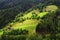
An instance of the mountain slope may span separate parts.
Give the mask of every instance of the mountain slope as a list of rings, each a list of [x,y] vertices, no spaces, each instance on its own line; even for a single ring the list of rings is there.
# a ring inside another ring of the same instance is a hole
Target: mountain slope
[[[5,26],[2,30],[1,28],[0,34],[2,35],[4,31],[4,30],[8,32],[14,30],[21,29],[22,27],[23,31],[25,29],[29,31],[29,32],[33,31],[33,33],[34,33],[36,29],[36,25],[41,21],[42,21],[41,17],[42,18],[46,15],[50,13],[48,12],[41,12],[37,9],[35,9],[27,13],[22,16],[19,15],[18,17],[14,17],[16,18],[13,20],[14,21],[6,25],[6,28]],[[55,11],[59,8],[56,9],[55,7]],[[51,4],[49,7],[50,9]],[[53,10],[52,8],[51,11]],[[47,7],[48,7],[48,6],[47,5]],[[53,5],[53,7],[54,7],[54,6]]]
[[[6,28],[5,26],[4,30],[9,30],[7,32],[10,30],[8,29],[10,26],[11,24],[11,28],[15,30],[18,29],[22,29],[20,28],[24,29],[29,30],[29,32],[33,31],[33,34],[35,32],[36,28],[36,26],[39,22],[39,20],[34,19],[30,19],[31,20],[27,20],[21,23],[17,22],[14,23],[10,23]],[[41,17],[41,18],[45,15],[49,13],[47,12],[43,12],[41,13],[40,13],[37,15]],[[27,16],[29,18],[29,16],[28,15],[33,13],[34,12],[32,12],[28,13],[28,14],[22,17],[25,18]],[[3,32],[4,31],[0,32],[3,33]],[[35,12],[34,9],[33,11]],[[29,15],[31,16],[33,15]],[[41,16],[41,15],[42,15],[43,16]]]
[[[34,7],[40,3],[41,3],[41,0],[0,0],[0,28],[1,28],[10,22],[12,22],[13,19],[14,21],[15,16],[21,12],[23,13],[24,12],[33,7]],[[27,7],[27,8],[26,9],[26,7]],[[8,19],[9,19],[9,20],[8,21]]]
[[[0,0],[0,28],[1,28],[10,22],[12,22],[12,19],[13,21],[15,17],[18,13],[19,15],[19,12],[23,12],[22,13],[28,10],[28,9],[36,7],[36,5],[38,5],[40,3],[45,4],[45,6],[51,4],[53,4],[60,5],[60,1],[58,0],[59,1],[53,0],[47,0],[49,1],[45,0]],[[41,5],[40,4],[40,6],[41,6]],[[27,8],[26,9],[26,7],[27,7]],[[8,19],[9,19],[9,20],[8,21]]]

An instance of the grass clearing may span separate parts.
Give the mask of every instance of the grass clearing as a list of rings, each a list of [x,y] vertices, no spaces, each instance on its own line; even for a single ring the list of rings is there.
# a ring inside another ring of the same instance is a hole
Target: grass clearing
[[[58,7],[54,5],[50,5],[46,7],[46,11],[55,11],[59,8]]]

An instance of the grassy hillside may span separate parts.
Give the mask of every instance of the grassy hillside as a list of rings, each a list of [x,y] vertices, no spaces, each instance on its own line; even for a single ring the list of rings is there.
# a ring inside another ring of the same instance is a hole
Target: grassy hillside
[[[11,26],[8,26],[11,24],[13,29],[20,29],[20,28],[29,30],[32,31],[30,30],[35,31],[36,27],[37,23],[38,25],[39,20],[33,19],[29,20],[25,20],[24,22],[20,23],[19,22],[11,23],[5,28],[3,29],[9,29],[7,28]],[[31,17],[33,12],[37,11],[36,10],[34,11],[34,10],[24,15],[23,18],[26,18],[29,17],[27,18]],[[40,12],[36,14],[42,18],[44,15],[48,14],[48,12],[44,12],[40,13]]]

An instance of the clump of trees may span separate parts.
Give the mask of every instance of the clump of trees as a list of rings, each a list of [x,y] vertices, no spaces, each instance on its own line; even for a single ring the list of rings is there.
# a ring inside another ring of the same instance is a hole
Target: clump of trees
[[[26,40],[27,36],[23,35],[2,35],[1,40]]]
[[[46,36],[45,34],[45,36],[34,34],[29,36],[25,35],[2,35],[1,40],[53,40],[53,39],[53,37],[48,35]],[[55,40],[59,40],[60,39],[60,35],[59,34],[55,37],[57,38],[54,38]]]
[[[36,19],[39,20],[40,19],[40,15],[39,17],[35,12],[33,12],[31,17],[26,17],[28,18],[17,16],[14,21],[17,22],[22,22],[26,20]]]
[[[22,22],[26,20],[26,18],[23,18],[23,14],[18,14],[13,22]]]
[[[34,12],[33,11],[31,18],[31,19],[35,19],[39,20],[40,18],[41,17],[37,15],[39,14],[37,14]]]
[[[59,17],[57,15],[58,11],[56,12],[51,12],[42,18],[42,22],[41,20],[40,23],[39,22],[36,28],[36,33],[39,34],[44,34],[42,35],[50,34],[50,39],[52,40],[53,39],[55,40],[59,37],[55,37],[57,36],[55,35],[60,33],[60,28],[59,30],[60,26],[58,26],[59,22],[57,17]]]
[[[11,32],[4,31],[3,34],[4,35],[24,35],[28,34],[28,30],[25,30],[20,29],[16,30],[12,30]]]
[[[35,13],[32,13],[31,19],[32,17],[32,19],[36,19],[36,17],[39,16]]]
[[[22,22],[26,20],[25,18],[18,18],[14,21],[17,22]]]
[[[26,40],[26,38],[28,34],[28,30],[23,29],[25,30],[19,29],[17,30],[13,30],[10,32],[4,31],[2,36],[0,36],[1,40]]]

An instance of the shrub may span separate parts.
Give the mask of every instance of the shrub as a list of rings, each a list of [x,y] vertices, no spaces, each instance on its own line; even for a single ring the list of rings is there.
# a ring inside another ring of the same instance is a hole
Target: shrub
[[[28,36],[22,35],[14,35],[16,36],[12,35],[2,35],[1,40],[26,40],[26,37]]]
[[[16,30],[12,30],[11,32],[4,31],[3,34],[6,35],[24,35],[28,34],[28,30],[25,30],[20,29]]]

